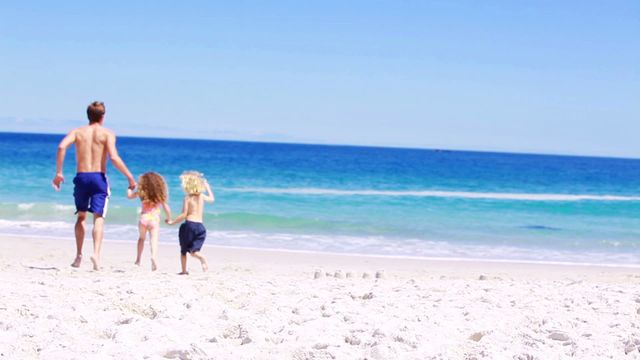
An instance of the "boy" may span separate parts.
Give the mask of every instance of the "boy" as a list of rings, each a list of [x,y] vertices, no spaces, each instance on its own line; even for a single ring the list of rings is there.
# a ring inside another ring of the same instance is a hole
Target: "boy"
[[[94,251],[91,257],[94,270],[100,270],[100,259],[104,219],[106,215],[110,192],[106,174],[106,162],[108,156],[112,163],[128,180],[130,190],[136,187],[135,180],[118,154],[116,147],[116,136],[103,126],[105,111],[104,103],[95,101],[87,107],[88,125],[74,129],[61,141],[58,147],[56,161],[56,174],[53,180],[54,187],[58,192],[64,180],[62,169],[67,148],[75,143],[76,151],[77,174],[73,181],[74,185],[74,195],[77,217],[75,227],[76,249],[76,257],[71,267],[79,267],[82,259],[82,250],[85,234],[85,223],[87,211],[93,213],[93,234]]]
[[[206,230],[203,224],[203,219],[204,201],[210,202],[214,202],[214,195],[209,185],[200,173],[192,171],[182,173],[180,177],[185,195],[182,213],[173,220],[166,222],[172,225],[184,220],[186,221],[179,227],[179,238],[181,250],[181,266],[182,270],[180,275],[188,275],[186,264],[187,260],[186,254],[189,253],[194,257],[200,260],[203,271],[208,271],[207,259],[199,253],[206,237]],[[203,191],[206,191],[206,195]]]

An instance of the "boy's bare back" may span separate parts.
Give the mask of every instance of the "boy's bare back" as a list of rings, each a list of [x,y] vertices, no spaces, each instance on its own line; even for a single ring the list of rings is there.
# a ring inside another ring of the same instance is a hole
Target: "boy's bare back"
[[[186,220],[196,222],[203,222],[204,198],[202,194],[194,194],[190,195],[186,195],[184,201],[184,207],[186,214]]]

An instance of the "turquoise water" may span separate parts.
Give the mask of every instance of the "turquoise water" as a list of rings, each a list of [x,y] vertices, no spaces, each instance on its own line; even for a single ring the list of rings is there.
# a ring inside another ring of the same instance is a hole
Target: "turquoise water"
[[[199,170],[205,174],[214,188],[217,202],[207,208],[205,222],[209,232],[207,243],[222,245],[390,255],[626,264],[640,264],[640,189],[637,181],[640,177],[640,160],[402,149],[163,139],[120,138],[118,144],[121,155],[135,175],[152,170],[163,174],[169,183],[172,211],[179,212],[182,197],[178,176],[184,170]],[[55,149],[62,135],[0,134],[0,232],[69,237],[72,233],[73,212],[72,183],[75,167],[73,150],[68,155],[65,168],[66,182],[61,192],[53,192],[50,183],[55,170]],[[106,239],[135,240],[139,202],[125,199],[126,181],[114,168],[108,170],[112,191]],[[163,226],[161,241],[177,242],[176,227]]]

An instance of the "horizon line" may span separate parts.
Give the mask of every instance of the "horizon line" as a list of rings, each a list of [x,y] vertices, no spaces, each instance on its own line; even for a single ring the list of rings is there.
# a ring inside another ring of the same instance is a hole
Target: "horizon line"
[[[640,160],[639,157],[603,155],[575,154],[562,153],[540,152],[501,150],[477,149],[444,148],[436,147],[419,147],[388,145],[362,145],[354,144],[324,143],[285,141],[252,140],[240,139],[215,139],[209,138],[177,137],[171,137],[158,135],[153,136],[125,135],[116,135],[121,138],[151,139],[164,140],[179,140],[202,141],[234,142],[247,143],[294,145],[321,146],[332,147],[346,147],[384,149],[407,150],[414,150],[438,152],[465,152],[495,154],[525,155],[536,156],[552,156],[569,157],[592,158],[610,159],[633,160]],[[35,132],[23,132],[0,130],[0,134],[16,134],[39,135],[54,135],[65,136],[65,133]]]

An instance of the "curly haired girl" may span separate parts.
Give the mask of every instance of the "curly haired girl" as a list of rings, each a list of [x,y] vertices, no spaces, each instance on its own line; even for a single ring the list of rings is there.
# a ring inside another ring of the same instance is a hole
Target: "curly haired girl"
[[[168,197],[168,192],[166,183],[163,177],[157,173],[153,172],[148,172],[140,176],[138,184],[139,186],[137,191],[127,190],[127,197],[130,199],[140,198],[142,207],[138,224],[139,230],[139,236],[137,246],[137,255],[135,264],[140,266],[141,257],[144,247],[144,243],[147,233],[150,233],[151,255],[151,263],[152,271],[157,270],[157,260],[158,238],[160,219],[160,208],[163,208],[166,217],[165,222],[168,223],[171,218],[171,213],[170,208],[167,203]]]

